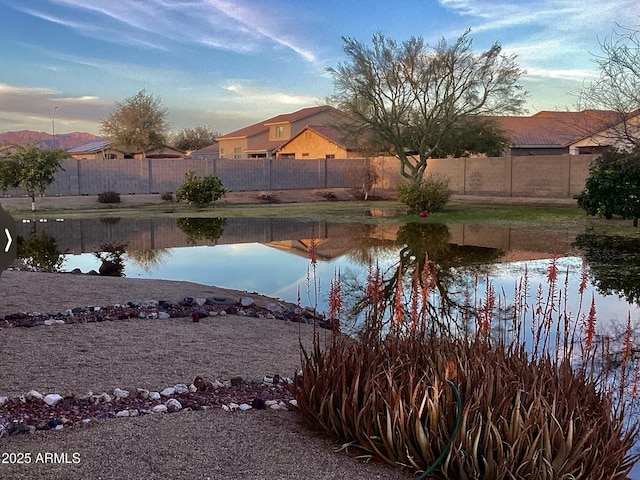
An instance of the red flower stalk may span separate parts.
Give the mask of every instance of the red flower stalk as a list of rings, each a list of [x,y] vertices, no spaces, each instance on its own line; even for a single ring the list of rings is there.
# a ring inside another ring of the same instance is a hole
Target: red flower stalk
[[[342,306],[342,294],[340,269],[338,269],[330,283],[329,296],[329,317],[331,329],[333,333],[338,333],[340,330],[340,318]]]
[[[403,286],[402,277],[402,268],[399,266],[398,268],[397,281],[394,294],[394,302],[393,323],[396,325],[401,325],[403,320],[404,314],[404,307],[402,299],[402,290]]]
[[[554,283],[557,279],[558,272],[557,263],[557,258],[554,252],[554,255],[549,266],[548,265],[547,274],[547,279],[548,283]]]
[[[582,262],[581,271],[581,277],[578,292],[582,295],[587,286],[588,276],[587,263],[586,263],[583,258]]]
[[[312,231],[312,235],[310,240],[309,251],[311,262],[312,265],[316,265],[318,252],[317,251],[317,239],[315,233],[315,228],[313,228]]]
[[[588,315],[585,321],[584,327],[585,333],[585,346],[588,350],[592,347],[594,335],[595,335],[596,317],[596,311],[594,295],[592,293],[592,299],[591,304]]]
[[[630,313],[628,313],[628,320],[623,339],[623,345],[622,360],[624,366],[627,362],[631,357],[632,353],[632,345],[633,339],[631,323]]]
[[[635,363],[633,376],[631,388],[631,395],[633,399],[636,399],[638,395],[638,386],[640,382],[640,363],[636,361]]]
[[[412,283],[411,297],[410,316],[411,330],[413,334],[416,331],[418,322],[418,296],[419,296],[417,275],[414,275]]]

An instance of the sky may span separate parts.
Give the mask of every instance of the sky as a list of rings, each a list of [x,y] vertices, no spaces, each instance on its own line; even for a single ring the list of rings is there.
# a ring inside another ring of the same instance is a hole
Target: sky
[[[203,124],[223,134],[276,115],[324,103],[333,92],[333,80],[327,69],[344,60],[342,36],[368,43],[377,31],[400,42],[411,36],[421,36],[431,46],[443,38],[451,43],[470,28],[474,51],[482,52],[498,41],[507,55],[516,55],[518,65],[526,71],[520,82],[529,93],[526,114],[533,114],[541,110],[575,110],[578,90],[598,76],[594,56],[601,52],[600,45],[618,25],[636,28],[640,25],[640,3],[636,0],[394,0],[155,0],[0,0],[0,132],[23,130],[63,133],[79,131],[101,134],[99,124],[121,102],[143,89],[162,101],[172,131]]]

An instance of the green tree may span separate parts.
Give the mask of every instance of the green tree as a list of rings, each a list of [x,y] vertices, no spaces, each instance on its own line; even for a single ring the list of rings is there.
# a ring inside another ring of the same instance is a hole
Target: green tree
[[[415,184],[420,183],[426,170],[428,158],[436,156],[465,155],[476,153],[495,153],[501,150],[506,137],[489,115],[521,113],[527,95],[517,81],[524,72],[515,63],[515,56],[504,56],[500,43],[496,43],[488,50],[476,55],[472,50],[472,42],[468,30],[451,45],[443,38],[433,47],[427,46],[421,37],[412,37],[399,44],[380,33],[373,35],[371,47],[352,38],[343,38],[343,48],[348,60],[329,70],[334,79],[334,94],[331,101],[374,134],[375,141],[384,145],[400,160],[402,175]]]
[[[209,126],[198,125],[198,126],[191,128],[185,128],[175,134],[172,141],[174,147],[184,151],[191,151],[200,149],[206,147],[215,143],[220,133],[215,131]]]
[[[117,146],[130,153],[141,152],[145,155],[148,150],[164,146],[167,141],[169,126],[166,118],[167,110],[162,105],[160,98],[151,94],[147,94],[145,89],[138,92],[135,96],[126,98],[123,102],[117,102],[115,107],[111,112],[108,118],[100,121],[100,129],[103,135]]]
[[[640,214],[640,147],[636,147],[630,152],[611,149],[600,156],[590,166],[589,175],[586,180],[584,190],[576,197],[578,206],[584,209],[588,215],[602,216],[610,220],[614,215],[618,215],[625,219],[634,219],[633,225],[637,227]]]
[[[216,201],[224,196],[227,191],[223,186],[221,180],[215,175],[210,175],[203,177],[198,176],[192,171],[185,173],[184,183],[176,190],[176,199],[179,201],[186,201],[191,204],[193,203],[200,207]]]
[[[67,157],[67,153],[64,149],[43,147],[33,144],[27,145],[14,145],[0,162],[0,186],[4,191],[9,187],[23,187],[32,199],[32,210],[36,210],[35,199],[36,194],[43,194],[46,189],[54,180],[56,171],[61,170],[61,160]]]

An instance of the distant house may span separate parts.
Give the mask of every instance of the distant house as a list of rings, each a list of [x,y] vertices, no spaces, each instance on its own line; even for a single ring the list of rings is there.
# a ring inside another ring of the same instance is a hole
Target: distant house
[[[335,126],[323,125],[310,125],[305,127],[297,134],[274,150],[276,158],[288,158],[301,159],[310,158],[314,159],[321,158],[362,158],[362,153],[351,137],[345,135],[344,129]]]
[[[275,151],[295,136],[308,125],[336,126],[354,121],[349,116],[330,106],[318,106],[302,109],[292,113],[279,115],[232,132],[218,138],[219,152],[220,158],[275,158]]]
[[[220,158],[219,155],[219,145],[216,141],[216,143],[197,150],[192,151],[189,156],[194,159],[216,159]]]
[[[125,158],[125,152],[111,147],[111,143],[107,141],[98,141],[82,145],[68,150],[69,157],[77,159],[90,159],[94,160],[105,159],[121,159]]]
[[[619,145],[620,139],[611,134],[613,129],[622,122],[619,112],[604,110],[584,110],[579,112],[561,111],[542,111],[530,117],[514,116],[495,117],[503,129],[511,138],[511,144],[505,153],[512,156],[533,155],[589,154],[600,152],[613,145]]]
[[[155,148],[144,152],[136,152],[132,154],[133,158],[137,159],[146,158],[181,158],[185,156],[185,151],[169,146],[164,146],[159,148]]]
[[[111,142],[107,141],[99,141],[90,143],[74,148],[68,150],[69,158],[98,160],[99,159],[117,159],[132,158],[136,159],[145,158],[181,158],[185,155],[183,151],[169,146],[150,150],[145,153],[141,152],[129,153],[111,146]]]

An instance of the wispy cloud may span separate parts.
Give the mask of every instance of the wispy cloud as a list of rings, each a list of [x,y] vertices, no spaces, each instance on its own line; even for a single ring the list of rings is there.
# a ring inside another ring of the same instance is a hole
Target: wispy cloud
[[[260,4],[251,4],[245,1],[207,0],[178,1],[158,0],[148,0],[144,2],[133,0],[122,0],[111,2],[100,0],[49,0],[59,7],[55,15],[32,7],[16,7],[33,16],[65,26],[83,35],[115,43],[127,42],[132,45],[158,49],[167,49],[172,44],[194,44],[206,47],[243,53],[258,51],[276,46],[284,47],[309,62],[316,62],[316,57],[310,48],[304,45],[304,40],[286,32],[294,31],[297,27],[296,23],[287,24],[286,19],[271,8]],[[79,21],[78,16],[79,12],[85,12]]]
[[[297,95],[262,87],[251,86],[249,82],[241,80],[232,80],[227,82],[223,88],[228,92],[226,100],[231,102],[252,105],[258,107],[263,106],[270,106],[287,105],[301,107],[307,107],[311,105],[319,104],[323,101],[320,98],[306,95]]]

